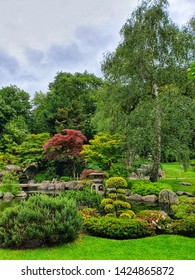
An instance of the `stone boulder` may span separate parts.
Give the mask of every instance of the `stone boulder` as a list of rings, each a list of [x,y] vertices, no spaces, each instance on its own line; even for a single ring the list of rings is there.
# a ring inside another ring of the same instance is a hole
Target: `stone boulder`
[[[178,197],[176,193],[171,190],[167,189],[165,189],[161,191],[159,195],[159,203],[167,204],[171,205],[180,203],[179,202]]]
[[[192,184],[187,182],[180,182],[181,185],[188,186],[192,186]]]
[[[3,198],[4,200],[9,201],[13,199],[14,197],[14,195],[10,192],[6,192],[5,194],[4,192]]]
[[[15,195],[15,197],[26,198],[27,197],[27,193],[23,191],[21,191],[21,192]]]
[[[65,188],[65,182],[63,181],[59,181],[55,183],[54,182],[53,186],[55,190],[64,190]],[[50,187],[51,189],[51,186]]]
[[[78,182],[76,181],[72,181],[68,182],[64,182],[65,186],[65,190],[73,190],[77,189]]]
[[[156,195],[145,195],[147,196],[142,196],[142,200],[147,203],[156,203],[158,199]]]
[[[38,186],[38,190],[47,190],[50,186],[51,185],[50,181],[45,181],[41,182],[42,183]]]
[[[133,194],[127,197],[128,202],[129,201],[141,202],[142,200],[142,196],[138,194]]]
[[[194,194],[189,192],[182,191],[178,191],[175,193],[179,196],[181,196],[185,195],[189,197],[194,197]]]
[[[171,206],[175,204],[178,204],[179,202],[177,194],[171,190],[167,189],[165,189],[161,191],[159,195],[159,205],[161,209],[167,213],[167,214],[172,215],[173,213]]]
[[[0,192],[0,198],[3,198],[3,194],[4,193]]]

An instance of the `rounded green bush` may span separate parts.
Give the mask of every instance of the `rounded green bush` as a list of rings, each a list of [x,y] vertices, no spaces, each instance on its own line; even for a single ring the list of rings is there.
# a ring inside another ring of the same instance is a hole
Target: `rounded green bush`
[[[126,215],[122,215],[125,214],[127,215],[132,219],[136,217],[135,213],[131,210],[125,210],[120,216],[120,217],[124,217]]]
[[[124,178],[120,177],[113,177],[109,178],[106,182],[106,187],[109,188],[117,188],[115,189],[122,188],[127,188],[128,185],[126,180]]]
[[[54,197],[38,194],[30,197],[29,199],[14,207],[6,209],[2,214],[0,220],[0,247],[29,248],[39,247],[45,245],[57,244],[63,242],[68,242],[73,240],[78,236],[78,232],[82,225],[82,216],[78,213],[76,205],[74,201],[61,196]]]
[[[110,198],[104,198],[106,199],[102,199],[101,204],[102,206],[106,206],[108,204],[112,204],[113,202],[114,201]]]
[[[159,195],[160,192],[164,189],[168,189],[172,190],[172,188],[169,184],[165,183],[157,182],[153,183],[149,181],[140,181],[133,183],[131,190],[132,192],[137,194],[145,196],[146,195],[150,195],[154,194],[155,195]]]
[[[84,224],[84,228],[91,234],[96,236],[109,238],[118,239],[140,238],[141,237],[154,235],[154,231],[153,227],[150,227],[146,221],[135,219],[123,219],[112,217],[106,216],[102,216],[104,217],[94,218],[89,218],[85,220]]]

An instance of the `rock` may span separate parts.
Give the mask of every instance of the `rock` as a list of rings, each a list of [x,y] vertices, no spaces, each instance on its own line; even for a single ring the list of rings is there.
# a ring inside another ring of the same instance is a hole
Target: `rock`
[[[48,189],[50,191],[54,191],[55,189],[55,187],[53,186],[49,186]]]
[[[185,192],[183,191],[178,191],[175,193],[179,196],[185,195]]]
[[[54,183],[53,186],[55,190],[64,190],[65,189],[65,185],[64,181],[61,181]],[[50,187],[52,187],[51,185]]]
[[[125,189],[125,192],[126,196],[130,196],[131,195],[131,191],[129,189]]]
[[[22,191],[14,196],[18,197],[25,198],[27,197],[27,193],[23,191]]]
[[[145,195],[147,196],[142,196],[142,200],[147,203],[155,203],[158,199],[156,195]]]
[[[47,190],[51,183],[49,182],[51,181],[45,181],[41,182],[41,183],[38,187],[37,189],[40,190]]]
[[[189,192],[182,191],[178,191],[175,193],[179,196],[185,195],[189,197],[194,197],[194,194]]]
[[[22,170],[21,167],[20,167],[16,165],[7,165],[6,167],[5,165],[5,170],[8,171],[13,171],[17,172]]]
[[[167,189],[165,189],[161,191],[159,195],[159,203],[171,205],[176,204],[180,203],[179,202],[177,194],[171,190]]]
[[[32,185],[36,185],[37,184],[35,180],[29,180],[27,184]]]
[[[133,194],[129,196],[128,195],[127,200],[131,201],[135,201],[140,202],[142,201],[142,196],[138,194]]]
[[[1,191],[0,193],[0,198],[4,197],[3,196],[3,193]]]
[[[5,194],[4,192],[3,199],[8,201],[12,199],[14,196],[11,192],[6,192]]]
[[[192,184],[187,182],[180,182],[181,185],[188,186],[192,186]]]
[[[159,204],[160,208],[168,214],[171,215],[173,214],[173,211],[171,207],[174,204],[178,204],[179,202],[177,194],[173,192],[174,191],[167,189],[165,189],[161,191],[159,195]]]
[[[73,190],[76,189],[77,181],[71,181],[69,182],[65,182],[64,185],[65,189],[69,190]]]

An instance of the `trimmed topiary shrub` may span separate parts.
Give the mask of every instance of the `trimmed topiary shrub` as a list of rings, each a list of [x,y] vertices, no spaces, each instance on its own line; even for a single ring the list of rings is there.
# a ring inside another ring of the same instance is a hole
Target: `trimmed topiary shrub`
[[[126,211],[121,214],[120,214],[119,218],[130,218],[131,219],[136,217],[135,213],[131,210],[126,210]]]
[[[104,216],[105,217],[93,218],[89,218],[85,220],[84,224],[84,228],[91,234],[96,236],[109,238],[116,239],[122,239],[137,238],[154,235],[155,232],[153,227],[149,225],[146,221],[138,219],[127,219]]]
[[[82,216],[78,213],[76,205],[74,201],[61,196],[53,197],[39,194],[31,196],[27,201],[24,201],[17,206],[4,210],[0,219],[0,247],[23,248],[33,248],[45,245],[57,244],[63,242],[68,242],[73,240],[78,236],[78,232],[82,224]]]
[[[168,189],[172,190],[172,187],[168,184],[167,183],[155,182],[153,183],[149,181],[144,181],[144,180],[142,181],[134,182],[132,187],[131,190],[134,193],[145,196],[146,195],[150,195],[154,194],[155,195],[159,195],[160,192],[164,189]]]
[[[122,188],[127,188],[128,185],[126,180],[124,178],[120,177],[113,177],[109,178],[106,182],[106,187],[109,188],[117,188],[115,189]]]

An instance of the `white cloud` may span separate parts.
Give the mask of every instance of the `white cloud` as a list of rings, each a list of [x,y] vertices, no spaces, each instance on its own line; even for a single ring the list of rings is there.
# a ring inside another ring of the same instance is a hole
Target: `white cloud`
[[[138,3],[138,0],[70,0],[0,0],[1,11],[0,24],[0,32],[1,36],[0,45],[0,87],[5,85],[14,84],[31,93],[41,90],[46,91],[49,82],[51,82],[58,71],[82,72],[86,70],[100,76],[100,63],[103,57],[103,53],[113,50],[117,45],[120,39],[119,32],[122,26]],[[183,24],[191,17],[194,5],[193,0],[170,0],[170,16],[179,24]]]

